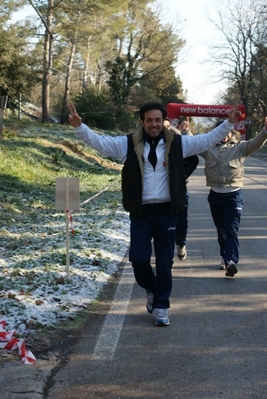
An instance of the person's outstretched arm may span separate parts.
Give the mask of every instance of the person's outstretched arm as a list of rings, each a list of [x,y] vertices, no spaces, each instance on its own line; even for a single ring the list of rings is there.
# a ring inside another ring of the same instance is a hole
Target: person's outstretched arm
[[[113,137],[111,136],[98,134],[95,132],[82,122],[82,118],[78,114],[75,106],[72,104],[68,106],[69,114],[68,118],[70,125],[74,127],[75,131],[78,136],[84,143],[93,148],[103,155],[108,156],[125,161],[127,153],[127,139],[126,135]]]
[[[227,133],[233,129],[236,122],[241,115],[241,113],[238,109],[241,103],[240,102],[236,102],[233,107],[230,111],[228,116],[228,120],[226,120],[221,124],[217,127],[208,133],[199,135],[191,136],[182,136],[182,140],[183,156],[184,158],[193,155],[203,153],[207,150],[215,145],[221,141],[225,137]]]
[[[267,140],[267,116],[266,118],[265,116],[262,130],[256,136],[251,139],[247,141],[241,141],[240,145],[243,150],[243,156],[246,157],[250,155],[254,152],[261,148],[266,142]]]

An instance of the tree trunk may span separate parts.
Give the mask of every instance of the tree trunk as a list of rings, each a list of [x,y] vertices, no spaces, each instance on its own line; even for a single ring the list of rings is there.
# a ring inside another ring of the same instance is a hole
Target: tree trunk
[[[62,103],[61,116],[60,122],[62,124],[66,123],[67,119],[67,115],[66,112],[68,101],[69,101],[70,85],[71,77],[70,79],[72,68],[74,55],[75,53],[75,47],[76,49],[75,40],[77,35],[75,32],[75,38],[73,43],[72,43],[67,70],[65,82],[65,89]]]
[[[47,11],[47,15],[45,36],[44,51],[43,68],[42,91],[42,122],[46,123],[50,121],[50,76],[52,65],[52,57],[53,41],[53,37],[51,28],[52,26],[53,14],[54,0],[49,0],[48,8]]]

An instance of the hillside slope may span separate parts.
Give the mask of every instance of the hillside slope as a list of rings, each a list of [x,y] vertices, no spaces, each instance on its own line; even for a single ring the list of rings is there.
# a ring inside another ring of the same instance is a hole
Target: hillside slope
[[[0,316],[6,320],[8,330],[16,330],[18,335],[24,336],[33,332],[46,330],[72,320],[81,312],[98,296],[104,286],[117,269],[129,247],[129,216],[121,207],[120,173],[121,165],[114,160],[103,158],[76,139],[73,129],[55,125],[47,126],[29,125],[29,127],[9,127],[0,143],[0,280]],[[72,214],[74,234],[70,234],[70,271],[68,279],[66,272],[66,213],[55,210],[55,177],[78,177],[80,181],[80,202],[86,202],[79,211]],[[110,188],[92,201],[87,200],[106,187]]]

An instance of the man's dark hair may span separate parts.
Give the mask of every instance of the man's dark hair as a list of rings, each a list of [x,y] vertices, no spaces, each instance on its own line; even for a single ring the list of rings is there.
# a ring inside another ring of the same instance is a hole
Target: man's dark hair
[[[140,108],[139,112],[140,118],[143,122],[144,121],[145,115],[146,112],[152,110],[156,109],[161,111],[162,113],[163,121],[166,117],[167,116],[167,112],[165,108],[161,103],[154,102],[150,102],[145,104]]]

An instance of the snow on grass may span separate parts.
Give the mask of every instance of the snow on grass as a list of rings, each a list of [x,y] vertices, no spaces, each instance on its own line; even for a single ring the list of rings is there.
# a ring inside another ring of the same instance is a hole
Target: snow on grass
[[[70,274],[67,280],[66,261],[66,226],[65,213],[48,210],[36,217],[34,223],[23,218],[23,223],[16,224],[15,220],[10,224],[0,227],[0,312],[5,320],[8,330],[16,330],[18,335],[30,333],[37,328],[46,328],[55,326],[64,321],[72,319],[91,302],[96,299],[106,283],[118,268],[118,264],[122,261],[129,247],[129,216],[122,208],[109,203],[107,207],[99,200],[85,206],[78,212],[73,213],[75,235],[70,234]]]

